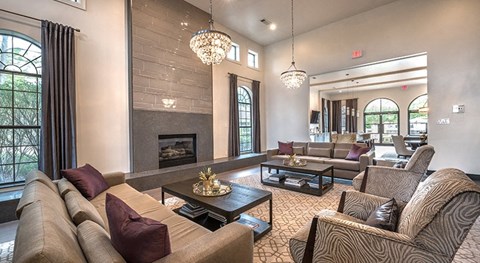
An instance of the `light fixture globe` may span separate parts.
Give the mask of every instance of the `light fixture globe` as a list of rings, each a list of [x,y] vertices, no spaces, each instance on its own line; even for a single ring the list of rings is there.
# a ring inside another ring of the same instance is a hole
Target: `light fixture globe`
[[[295,62],[292,62],[292,63],[288,70],[281,73],[280,79],[283,83],[288,89],[295,89],[299,88],[307,77],[307,75],[305,71],[304,70],[300,70],[295,67]]]
[[[213,20],[210,20],[210,29],[201,30],[193,34],[193,35],[190,41],[190,47],[197,55],[201,59],[202,63],[209,65],[214,64],[220,64],[225,58],[231,47],[232,43],[230,36],[222,32],[213,29]]]

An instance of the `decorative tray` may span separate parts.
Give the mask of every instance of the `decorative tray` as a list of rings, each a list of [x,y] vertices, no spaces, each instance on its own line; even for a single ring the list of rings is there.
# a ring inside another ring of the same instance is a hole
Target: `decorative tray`
[[[213,197],[218,196],[222,196],[228,194],[232,191],[232,186],[230,185],[226,185],[222,184],[221,183],[220,188],[216,189],[215,188],[205,189],[202,181],[199,182],[194,184],[193,185],[193,193],[200,196]]]
[[[300,167],[305,166],[307,165],[307,161],[305,160],[296,160],[296,161],[292,163],[288,160],[284,160],[283,163],[284,165],[294,167]]]

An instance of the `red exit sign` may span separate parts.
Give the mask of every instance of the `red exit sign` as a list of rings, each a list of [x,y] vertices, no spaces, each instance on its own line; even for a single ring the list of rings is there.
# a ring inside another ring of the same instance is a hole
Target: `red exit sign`
[[[352,59],[359,58],[363,56],[362,50],[356,50],[352,51]]]

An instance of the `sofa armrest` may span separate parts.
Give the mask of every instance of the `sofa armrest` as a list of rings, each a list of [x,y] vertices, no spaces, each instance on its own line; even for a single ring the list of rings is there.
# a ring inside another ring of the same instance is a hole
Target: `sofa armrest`
[[[364,188],[366,193],[389,198],[394,198],[398,201],[408,202],[415,191],[423,175],[424,174],[415,173],[401,168],[397,168],[380,166],[369,166],[368,170],[365,174],[362,182],[365,186]]]
[[[154,263],[176,263],[199,262],[206,263],[210,262],[227,263],[249,263],[253,262],[253,252],[254,242],[253,231],[250,227],[234,222],[211,233],[205,235],[192,242],[191,244],[176,251],[158,260],[154,261]]]
[[[373,159],[375,156],[375,152],[374,150],[370,150],[370,151],[366,153],[361,155],[359,158],[360,165],[360,169],[359,172],[361,172],[365,170],[367,166],[372,165],[373,163]]]
[[[277,155],[278,155],[278,149],[269,149],[271,150],[267,150],[267,160],[272,160],[272,156]]]
[[[341,196],[340,203],[338,208],[338,212],[351,216],[361,220],[365,221],[368,217],[376,208],[385,203],[390,199],[373,195],[355,191],[344,191]]]
[[[124,183],[125,183],[125,173],[121,172],[111,172],[113,173],[109,173],[103,174],[103,176],[109,186],[110,187]]]

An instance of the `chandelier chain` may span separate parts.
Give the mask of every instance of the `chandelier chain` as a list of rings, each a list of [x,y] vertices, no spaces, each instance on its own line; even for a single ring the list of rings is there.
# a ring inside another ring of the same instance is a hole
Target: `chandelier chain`
[[[293,0],[291,0],[291,27],[292,43],[292,63],[294,63],[294,24],[293,7]]]
[[[210,11],[211,19],[212,21],[213,19],[213,9],[212,0],[208,1],[210,2],[209,11]]]

